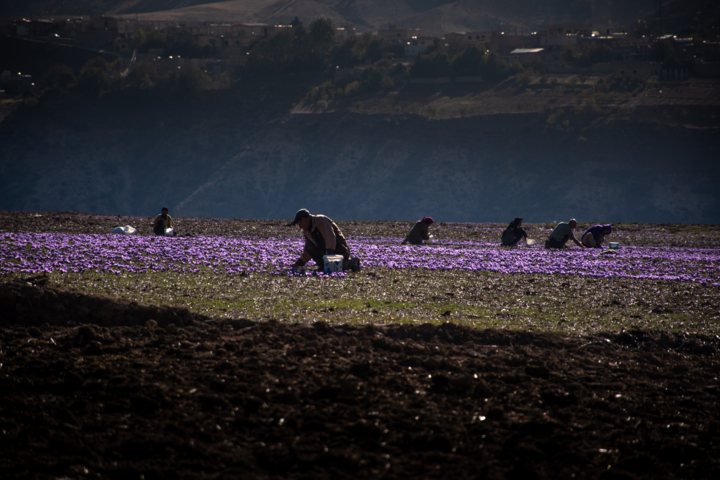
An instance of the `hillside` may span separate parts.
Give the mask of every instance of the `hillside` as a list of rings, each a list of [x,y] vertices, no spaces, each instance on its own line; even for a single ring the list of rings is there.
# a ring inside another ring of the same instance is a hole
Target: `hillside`
[[[210,2],[199,0],[97,0],[85,2],[66,2],[58,0],[37,0],[25,2],[10,0],[0,10],[0,15],[87,15],[91,14],[142,15],[144,19],[185,21],[198,19],[219,22],[248,22],[287,23],[298,17],[306,23],[319,16],[331,17],[337,24],[354,23],[359,31],[376,30],[398,21],[408,27],[425,29],[428,34],[440,34],[453,31],[504,30],[534,30],[544,24],[560,23],[589,22],[604,27],[625,25],[653,12],[656,5],[645,0],[628,0],[624,2],[596,2],[592,0],[554,0],[550,2],[539,2],[535,0],[510,0],[503,2],[488,0],[401,0],[393,3],[380,0],[241,0]]]
[[[323,113],[302,113],[299,103],[316,78],[294,78],[287,82],[244,81],[229,91],[206,92],[193,98],[175,98],[152,94],[109,94],[96,101],[73,95],[45,95],[35,107],[23,107],[0,124],[1,147],[0,180],[0,209],[32,211],[76,211],[130,215],[150,215],[166,204],[175,215],[238,218],[289,218],[300,206],[339,219],[412,219],[428,214],[445,221],[505,221],[521,214],[530,223],[577,217],[580,221],[720,223],[720,192],[715,188],[720,178],[716,108],[662,105],[565,115],[568,123],[548,124],[548,111],[485,114],[466,117],[429,119],[419,114],[372,113],[376,108],[356,112],[351,100]],[[429,98],[438,88],[431,85],[388,94],[414,103],[422,95]],[[458,90],[446,98],[465,98]]]

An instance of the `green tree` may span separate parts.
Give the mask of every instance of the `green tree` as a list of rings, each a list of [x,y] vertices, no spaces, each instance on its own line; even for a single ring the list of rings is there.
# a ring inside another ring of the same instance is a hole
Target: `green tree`
[[[108,81],[104,70],[96,67],[92,67],[83,69],[78,80],[78,86],[81,90],[91,94],[98,95],[107,89]]]
[[[141,45],[147,42],[147,38],[143,29],[142,28],[138,28],[135,32],[135,40],[138,45]]]
[[[154,63],[144,62],[138,62],[127,76],[126,79],[126,84],[144,89],[148,89],[152,88],[156,85],[160,78],[157,67]]]
[[[284,29],[277,34],[270,38],[259,41],[251,50],[247,66],[248,70],[261,72],[278,71],[292,71],[297,72],[320,71],[327,67],[329,50],[317,47],[309,30],[301,24],[295,27]]]
[[[72,68],[65,65],[59,65],[55,64],[42,75],[39,82],[43,87],[50,88],[59,88],[64,89],[76,82],[76,78]]]
[[[418,78],[435,78],[447,76],[450,74],[450,68],[447,55],[440,50],[434,50],[428,55],[421,55],[420,54],[411,68],[411,76]]]
[[[465,49],[464,39],[465,38],[457,35],[452,35],[447,41],[447,47],[448,57],[452,59],[459,54]]]
[[[199,69],[193,66],[188,66],[176,73],[171,80],[171,89],[177,93],[184,95],[196,93],[203,90],[206,90],[212,87],[212,81],[209,76]]]
[[[381,40],[368,32],[359,36],[351,37],[346,40],[336,49],[331,64],[345,68],[376,62],[382,58],[382,49]]]
[[[98,56],[85,63],[81,69],[78,79],[78,86],[81,90],[91,94],[98,95],[108,89],[111,72],[113,64],[109,64],[103,56]]]
[[[310,31],[314,44],[319,47],[331,49],[336,39],[336,28],[332,20],[326,17],[319,17],[310,24]]]
[[[483,77],[489,81],[501,81],[507,79],[509,76],[509,66],[497,52],[491,51],[484,56],[484,63],[482,73]]]
[[[452,61],[450,67],[451,77],[456,78],[462,76],[479,76],[482,72],[484,52],[485,52],[484,46],[479,47],[475,46],[468,47],[461,54],[456,56]]]

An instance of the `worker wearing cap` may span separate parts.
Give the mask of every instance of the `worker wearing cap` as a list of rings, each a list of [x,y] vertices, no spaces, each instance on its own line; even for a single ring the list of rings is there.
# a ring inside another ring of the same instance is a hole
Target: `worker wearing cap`
[[[300,226],[305,240],[304,249],[299,259],[291,267],[298,268],[303,266],[311,259],[315,261],[319,269],[324,269],[324,255],[342,255],[344,259],[343,269],[359,270],[359,259],[350,257],[350,250],[346,240],[337,225],[330,219],[323,215],[311,215],[307,209],[301,209],[296,214],[292,224]]]
[[[431,217],[425,217],[422,219],[417,221],[405,239],[402,244],[410,243],[412,245],[419,245],[423,243],[423,240],[428,240],[431,238],[429,234],[428,227],[435,222]]]
[[[554,229],[545,243],[545,248],[563,248],[568,240],[572,239],[575,244],[582,248],[586,248],[575,236],[573,231],[577,226],[577,222],[575,219],[571,219],[568,223],[563,222],[559,223]]]

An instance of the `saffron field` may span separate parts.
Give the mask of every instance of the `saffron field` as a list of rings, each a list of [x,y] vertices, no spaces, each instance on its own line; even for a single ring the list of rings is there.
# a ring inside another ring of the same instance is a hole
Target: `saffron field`
[[[154,304],[181,306],[206,314],[231,317],[272,318],[309,322],[321,319],[337,322],[455,322],[486,327],[582,331],[640,328],[718,332],[720,272],[720,252],[712,228],[686,235],[656,229],[618,230],[608,240],[621,242],[621,248],[612,255],[598,249],[547,250],[540,245],[551,226],[530,226],[528,232],[539,244],[506,248],[491,240],[503,230],[500,225],[445,225],[436,229],[437,243],[420,246],[401,245],[401,233],[406,226],[387,222],[366,222],[359,228],[348,225],[350,250],[361,259],[363,270],[358,274],[317,275],[311,262],[308,270],[297,272],[289,269],[303,247],[298,229],[259,228],[236,222],[235,230],[262,235],[207,234],[170,238],[147,235],[128,236],[107,234],[20,232],[0,232],[0,276],[25,277],[43,275],[59,285],[89,293],[108,294]],[[213,220],[227,230],[231,221]],[[270,229],[277,236],[266,236]]]

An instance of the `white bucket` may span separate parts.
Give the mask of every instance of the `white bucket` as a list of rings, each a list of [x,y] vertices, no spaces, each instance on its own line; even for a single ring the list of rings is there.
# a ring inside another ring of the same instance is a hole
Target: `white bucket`
[[[174,236],[174,232],[173,228],[166,228],[164,231],[164,236],[170,236],[170,237]]]
[[[323,257],[324,261],[324,273],[328,274],[343,271],[343,261],[344,259],[342,255],[326,255]]]
[[[617,242],[610,242],[609,245],[609,249],[616,250],[620,249],[619,248],[619,243]]]

